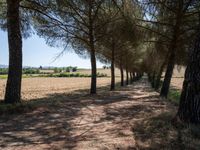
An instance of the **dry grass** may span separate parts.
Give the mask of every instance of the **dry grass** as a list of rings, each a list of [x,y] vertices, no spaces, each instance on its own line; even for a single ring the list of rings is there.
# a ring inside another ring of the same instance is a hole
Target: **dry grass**
[[[49,95],[53,94],[64,93],[68,94],[74,91],[84,89],[89,89],[90,87],[90,78],[23,78],[22,85],[22,99],[25,100],[38,99],[46,97]],[[97,81],[97,86],[100,87],[105,86],[110,84],[110,78],[98,78]],[[3,99],[5,88],[6,81],[5,79],[1,79],[0,82],[0,99]],[[116,78],[116,82],[119,82],[120,78]]]

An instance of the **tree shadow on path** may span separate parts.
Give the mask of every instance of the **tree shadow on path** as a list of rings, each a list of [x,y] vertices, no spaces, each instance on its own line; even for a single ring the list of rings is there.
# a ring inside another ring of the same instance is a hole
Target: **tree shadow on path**
[[[180,144],[176,145],[178,137],[177,130],[169,123],[175,108],[166,102],[159,99],[158,93],[157,93],[152,90],[146,80],[145,78],[132,85],[112,91],[108,91],[109,87],[103,87],[99,89],[99,94],[90,96],[87,90],[79,90],[75,91],[70,94],[65,93],[61,94],[52,94],[45,98],[32,101],[38,105],[33,111],[21,114],[7,115],[1,116],[0,123],[0,149],[13,149],[17,150],[26,149],[32,150],[49,149],[54,150],[59,149],[92,150],[120,150],[143,149],[164,149],[165,147],[170,148],[170,145],[175,148],[180,147]]]

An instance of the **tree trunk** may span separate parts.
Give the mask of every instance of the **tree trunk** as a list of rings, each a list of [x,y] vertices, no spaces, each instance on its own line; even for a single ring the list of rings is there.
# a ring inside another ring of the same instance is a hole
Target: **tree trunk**
[[[161,79],[163,71],[165,66],[165,61],[161,66],[157,76],[156,79],[154,88],[156,89],[154,90],[158,90],[160,86]]]
[[[112,52],[112,56],[111,65],[111,85],[110,90],[114,90],[115,88],[115,63],[114,65],[115,61],[115,47],[113,42]]]
[[[121,86],[124,86],[124,73],[122,63],[120,61],[120,68],[121,80]]]
[[[170,86],[171,80],[172,77],[176,59],[176,53],[177,43],[179,31],[179,27],[177,23],[177,26],[174,32],[173,39],[171,42],[171,44],[169,56],[167,68],[164,79],[164,82],[163,82],[160,94],[161,97],[163,97],[167,98]]]
[[[93,6],[93,2],[91,1],[89,1],[89,38],[90,48],[91,52],[90,53],[91,57],[90,55],[91,59],[90,57],[91,61],[91,85],[90,94],[96,94],[96,88],[97,76],[96,61],[95,47],[94,44],[95,46],[94,39],[94,26],[93,28],[94,24],[92,15],[93,11],[92,13]]]
[[[132,85],[133,81],[132,72],[128,73],[130,74],[130,82]]]
[[[91,85],[90,94],[96,94],[96,87],[97,77],[96,79],[97,74],[96,71],[97,73],[96,64],[96,60],[95,51],[92,47],[93,50],[91,52],[91,69],[92,67],[91,72]]]
[[[5,103],[16,103],[21,101],[21,89],[22,69],[22,38],[20,28],[20,23],[19,6],[20,0],[7,0],[7,26],[8,34],[9,54],[9,66],[8,77],[6,86],[5,99]]]
[[[192,48],[190,51],[190,58],[188,63],[187,68],[185,72],[185,77],[182,90],[179,107],[177,115],[180,119],[181,120],[185,122],[199,124],[200,122],[200,26],[199,24],[199,29],[197,33],[198,33],[196,39]]]
[[[167,98],[170,86],[171,80],[172,77],[175,64],[177,44],[180,34],[180,27],[182,20],[183,15],[182,8],[184,6],[180,5],[179,7],[180,7],[179,11],[177,13],[176,19],[176,23],[173,29],[174,31],[173,30],[173,35],[170,48],[169,50],[170,54],[169,52],[169,58],[167,68],[165,75],[164,81],[161,89],[160,96],[163,97]]]
[[[129,83],[129,73],[127,68],[126,70],[126,85],[130,84]]]
[[[90,55],[91,59],[91,85],[90,94],[96,94],[96,88],[97,76],[96,61],[96,57],[95,53],[94,42],[93,31],[90,32],[92,32],[90,36],[90,47],[91,51],[90,53],[91,57]]]
[[[135,80],[135,72],[132,72],[133,83]]]
[[[171,81],[171,79],[172,77],[175,64],[175,49],[173,49],[173,51],[170,56],[169,59],[167,69],[165,75],[164,81],[161,89],[160,96],[163,97],[167,98],[167,96],[168,94]]]

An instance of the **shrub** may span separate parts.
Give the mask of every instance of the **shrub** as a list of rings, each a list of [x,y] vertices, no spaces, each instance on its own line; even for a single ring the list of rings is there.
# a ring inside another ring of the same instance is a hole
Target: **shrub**
[[[40,73],[39,69],[28,68],[24,68],[26,69],[23,69],[23,74],[39,74]]]

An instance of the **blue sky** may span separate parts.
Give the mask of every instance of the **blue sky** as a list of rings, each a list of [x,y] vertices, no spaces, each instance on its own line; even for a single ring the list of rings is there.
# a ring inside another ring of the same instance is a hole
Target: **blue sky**
[[[62,48],[53,48],[46,45],[44,38],[40,38],[36,35],[32,35],[30,38],[23,40],[23,66],[30,66],[34,67],[45,66],[54,66],[58,67],[71,66],[77,66],[80,68],[91,68],[90,65],[90,60],[81,58],[71,50],[55,61],[53,61],[55,57],[60,52],[62,51]],[[8,50],[7,33],[2,31],[0,31],[0,64],[7,65],[8,65]],[[97,63],[97,67],[100,68],[104,65],[98,62]]]

